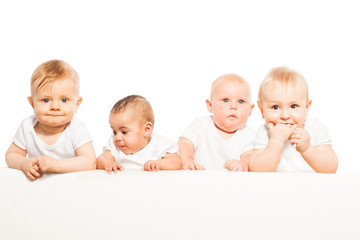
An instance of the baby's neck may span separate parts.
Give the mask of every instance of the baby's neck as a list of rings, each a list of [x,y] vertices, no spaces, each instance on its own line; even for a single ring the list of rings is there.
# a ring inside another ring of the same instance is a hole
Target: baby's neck
[[[221,138],[225,139],[229,139],[235,134],[237,130],[236,130],[232,132],[228,132],[220,128],[215,124],[214,124]]]
[[[58,139],[62,133],[66,128],[68,124],[63,125],[55,127],[48,126],[44,125],[39,122],[34,126],[34,129],[38,137],[47,144],[50,145],[54,144]]]

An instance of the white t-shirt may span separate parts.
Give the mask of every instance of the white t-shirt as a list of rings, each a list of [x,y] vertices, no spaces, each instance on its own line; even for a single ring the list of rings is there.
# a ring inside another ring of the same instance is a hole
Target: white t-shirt
[[[124,167],[124,169],[142,169],[145,163],[149,160],[158,160],[165,156],[167,152],[168,153],[176,153],[178,149],[175,142],[167,139],[161,135],[152,132],[152,136],[150,141],[144,148],[137,152],[132,154],[126,155],[120,150],[116,148],[113,139],[113,133],[110,137],[108,141],[106,146],[104,147],[104,151],[109,150],[117,163]]]
[[[206,169],[222,169],[225,162],[232,159],[239,160],[242,154],[252,149],[252,145],[255,135],[254,131],[245,125],[244,127],[236,131],[234,135],[231,138],[227,139],[222,138],[219,133],[213,122],[212,116],[204,116],[196,119],[186,128],[182,135],[184,137],[191,141],[194,145],[195,149],[194,161],[202,165]]]
[[[301,172],[315,172],[296,149],[296,145],[291,145],[290,141],[286,141],[281,157],[278,167],[276,171],[281,172],[292,172],[296,171]],[[304,127],[310,137],[310,144],[314,146],[325,145],[331,145],[331,140],[327,131],[326,127],[316,119],[309,118],[305,120]],[[264,123],[264,125],[260,126],[257,132],[255,139],[254,145],[254,149],[262,149],[266,147],[268,143],[270,135],[267,127]]]
[[[35,157],[33,158],[41,157],[46,155],[59,159],[75,157],[75,150],[81,146],[91,141],[90,135],[85,124],[81,121],[74,117],[70,123],[62,133],[56,143],[49,145],[42,141],[37,135],[34,128],[38,121],[34,114],[24,119],[18,129],[13,139],[14,144],[18,146],[18,147],[27,151],[28,157]]]

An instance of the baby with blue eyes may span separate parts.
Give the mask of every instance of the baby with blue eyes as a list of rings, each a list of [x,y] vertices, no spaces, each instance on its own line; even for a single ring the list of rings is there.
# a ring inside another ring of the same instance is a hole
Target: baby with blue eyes
[[[184,131],[178,142],[179,151],[182,161],[182,168],[185,170],[226,169],[230,171],[248,171],[248,164],[253,143],[255,136],[255,132],[246,125],[248,118],[251,114],[254,106],[251,102],[251,90],[249,84],[241,77],[235,74],[226,74],[218,78],[212,83],[210,95],[210,99],[206,99],[206,106],[211,115],[195,119]]]
[[[34,115],[25,118],[18,129],[8,150],[5,157],[8,167],[22,170],[29,179],[34,180],[41,178],[44,173],[62,173],[95,169],[96,159],[95,153],[89,133],[84,123],[74,116],[82,101],[82,97],[79,96],[79,77],[75,70],[68,64],[60,60],[51,60],[40,65],[34,72],[31,79],[31,96],[27,98],[34,111]]]
[[[266,172],[280,171],[289,172],[310,172],[335,173],[338,166],[338,159],[331,145],[331,140],[326,127],[316,119],[312,118],[307,118],[308,112],[312,103],[308,95],[308,86],[303,76],[295,71],[284,67],[279,67],[271,70],[260,85],[258,97],[258,106],[266,123],[258,128],[254,143],[254,148],[249,166],[251,171]]]

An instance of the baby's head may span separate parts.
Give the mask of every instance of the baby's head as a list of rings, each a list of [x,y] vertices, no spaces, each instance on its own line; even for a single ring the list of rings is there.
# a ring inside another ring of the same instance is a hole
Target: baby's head
[[[77,73],[70,65],[63,61],[59,60],[51,60],[42,64],[36,68],[31,78],[31,97],[28,97],[28,101],[34,109],[35,114],[39,122],[47,126],[55,127],[64,126],[71,121],[82,100],[79,96],[79,78]]]
[[[213,113],[213,120],[216,127],[221,131],[228,133],[233,133],[244,126],[248,118],[251,114],[252,110],[254,106],[251,102],[251,90],[249,84],[241,77],[235,74],[227,74],[219,77],[212,83],[210,95],[210,99],[206,100],[208,112]]]
[[[305,119],[312,102],[309,98],[308,90],[308,86],[304,77],[300,74],[292,70],[285,67],[279,67],[271,70],[265,77],[260,86],[258,96],[258,105],[266,123],[271,123],[275,124],[279,123],[290,124],[296,124],[300,127],[303,127]]]
[[[113,131],[113,138],[115,146],[126,155],[135,153],[144,148],[151,140],[151,135],[154,124],[154,114],[151,105],[144,97],[136,95],[130,95],[118,101],[113,107],[110,113],[109,120],[110,125]]]

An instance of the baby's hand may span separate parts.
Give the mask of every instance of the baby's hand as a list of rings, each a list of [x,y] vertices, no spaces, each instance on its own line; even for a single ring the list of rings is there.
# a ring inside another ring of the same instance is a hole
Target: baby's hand
[[[244,166],[242,162],[239,160],[229,160],[224,164],[224,168],[230,171],[248,171],[248,166]]]
[[[150,160],[146,162],[145,162],[144,166],[144,170],[147,171],[159,171],[160,169],[160,167],[161,165],[159,160]]]
[[[275,125],[272,123],[268,123],[267,125],[269,130],[270,136],[270,138],[278,142],[283,143],[284,143],[289,139],[291,135],[295,130],[297,126],[295,123],[294,125],[288,124],[284,124],[278,123]]]
[[[290,143],[292,144],[296,144],[296,150],[301,153],[304,152],[309,149],[310,145],[310,137],[307,131],[303,128],[296,128],[295,130],[290,137]]]
[[[193,162],[187,162],[189,163],[184,163],[182,168],[184,169],[182,170],[205,170],[205,168],[200,164]]]
[[[27,177],[32,180],[37,180],[37,179],[42,177],[41,171],[40,170],[37,164],[39,160],[36,158],[28,158],[29,161],[26,161],[24,165],[22,166],[22,170]]]
[[[115,161],[107,159],[107,160],[104,161],[104,170],[108,173],[114,172],[115,174],[118,170],[122,171],[124,168],[119,164]]]
[[[38,164],[39,170],[43,173],[52,172],[56,172],[57,170],[58,162],[59,160],[49,156],[43,156],[39,158],[38,161],[37,166]]]

